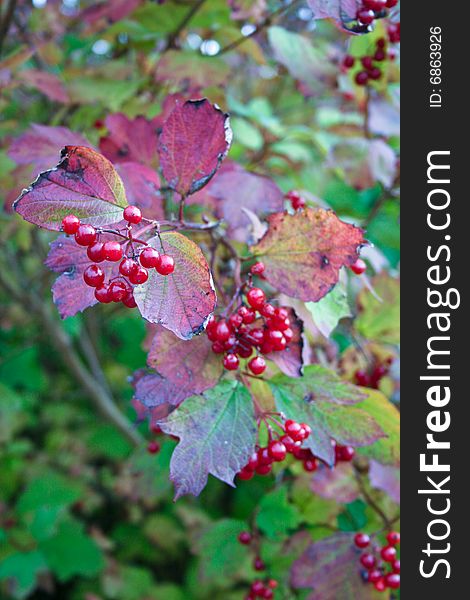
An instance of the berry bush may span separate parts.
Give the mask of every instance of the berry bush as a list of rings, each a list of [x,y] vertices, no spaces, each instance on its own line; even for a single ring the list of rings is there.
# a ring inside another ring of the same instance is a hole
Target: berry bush
[[[400,14],[398,1],[256,0],[8,1],[0,6],[0,84],[2,88],[0,132],[1,233],[4,251],[0,257],[0,597],[8,599],[163,600],[302,600],[400,598],[399,469],[399,129],[398,125]]]

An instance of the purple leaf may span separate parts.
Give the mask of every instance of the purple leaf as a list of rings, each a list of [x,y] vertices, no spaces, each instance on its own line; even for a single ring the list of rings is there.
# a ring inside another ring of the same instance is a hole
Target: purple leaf
[[[179,437],[180,441],[173,454],[170,465],[171,478],[175,485],[176,491],[175,499],[186,494],[198,495],[206,485],[209,473],[233,487],[234,477],[246,463],[254,449],[257,430],[252,400],[249,391],[237,380],[224,381],[200,395],[192,396],[186,400],[164,420],[157,423],[165,433]]]
[[[303,372],[303,359],[302,357],[304,344],[303,335],[303,323],[292,308],[287,307],[289,312],[290,327],[294,334],[286,349],[280,352],[273,352],[266,355],[266,357],[274,362],[281,370],[285,374],[292,377],[300,377]]]
[[[116,170],[120,176],[123,182],[129,204],[139,206],[142,210],[144,217],[154,220],[161,220],[165,218],[163,200],[159,192],[160,188],[160,180],[157,172],[152,168],[145,165],[134,162],[120,162],[115,165]]]
[[[107,116],[105,122],[106,126],[109,131],[108,135],[101,138],[99,144],[102,154],[114,163],[125,162],[134,162],[155,167],[158,162],[157,149],[157,129],[155,123],[142,116],[138,116],[134,119],[130,119],[122,113],[116,113]]]
[[[291,584],[294,589],[312,589],[313,593],[308,596],[309,600],[350,600],[354,599],[371,600],[379,597],[373,585],[364,582],[360,576],[359,559],[362,551],[354,546],[354,533],[337,533],[318,542],[311,544],[298,560],[294,562],[291,569]]]
[[[216,384],[224,371],[221,358],[212,352],[211,343],[206,335],[195,336],[189,341],[184,341],[178,338],[171,332],[159,329],[152,342],[147,360],[148,365],[173,384],[184,397],[201,393]]]
[[[104,157],[90,148],[79,146],[67,146],[62,150],[60,163],[53,169],[41,173],[28,189],[24,190],[14,204],[15,210],[26,220],[39,226],[54,230],[60,230],[62,218],[71,213],[90,224],[97,226],[107,225],[121,220],[123,209],[127,204],[123,183],[111,163]]]
[[[184,391],[179,388],[172,382],[156,373],[149,373],[139,378],[135,385],[135,391],[134,398],[144,405],[148,409],[152,409],[178,406],[187,396]]]
[[[231,144],[232,132],[230,128],[228,115],[224,113],[215,105],[211,105],[207,99],[188,101],[182,104],[178,103],[164,124],[158,147],[163,173],[170,187],[184,197],[197,191],[207,184],[219,167]]]
[[[351,463],[343,463],[339,462],[333,470],[321,464],[316,472],[315,472],[310,485],[312,491],[322,497],[331,500],[341,503],[349,503],[357,499],[360,494],[358,485],[354,477],[354,470]]]
[[[159,251],[168,254],[174,258],[175,264],[175,270],[171,275],[163,276],[151,269],[147,283],[135,287],[135,298],[140,311],[143,317],[152,323],[159,323],[182,339],[188,340],[194,335],[201,332],[207,319],[214,310],[216,303],[216,296],[209,267],[199,247],[185,236],[175,232],[161,233],[161,242],[158,236],[150,239],[148,243]]]
[[[35,174],[47,169],[56,162],[59,149],[68,146],[91,146],[87,139],[80,134],[72,131],[65,127],[53,127],[36,124],[32,124],[28,130],[13,141],[8,151],[8,155],[19,165],[32,165]]]
[[[308,5],[312,11],[314,19],[320,19],[331,18],[337,21],[341,22],[346,19],[355,19],[359,4],[358,0],[307,0]]]
[[[63,84],[57,76],[49,72],[33,69],[26,69],[18,72],[18,76],[25,85],[36,89],[53,101],[63,103],[69,102],[69,97]]]
[[[242,242],[248,242],[251,236],[250,219],[244,210],[246,209],[260,216],[283,210],[284,204],[283,193],[273,181],[266,177],[249,172],[236,163],[230,162],[223,165],[216,177],[212,180],[206,188],[192,197],[189,202],[200,204],[204,206],[209,206],[217,218],[224,219],[227,225],[227,233],[231,239]]]
[[[105,1],[93,4],[82,11],[80,18],[87,23],[93,23],[102,21],[105,26],[109,27],[109,25],[123,19],[134,11],[139,6],[143,3],[143,0],[105,0]]]
[[[390,496],[392,500],[398,504],[400,504],[400,469],[397,467],[387,465],[383,465],[374,460],[371,460],[369,474],[370,482],[372,486],[385,492]]]

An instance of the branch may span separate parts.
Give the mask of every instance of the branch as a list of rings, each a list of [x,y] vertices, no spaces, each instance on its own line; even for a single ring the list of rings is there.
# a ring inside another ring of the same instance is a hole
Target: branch
[[[205,0],[197,0],[182,20],[177,26],[173,32],[169,35],[166,50],[176,47],[176,43],[180,34],[186,27],[205,2]]]

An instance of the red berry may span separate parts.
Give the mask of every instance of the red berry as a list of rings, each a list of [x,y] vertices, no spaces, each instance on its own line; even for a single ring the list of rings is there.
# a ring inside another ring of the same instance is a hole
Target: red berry
[[[294,335],[294,334],[293,330],[289,327],[283,331],[283,334],[287,344],[293,339]]]
[[[250,324],[254,322],[256,318],[256,313],[250,308],[245,306],[241,306],[238,310],[238,314],[242,317],[244,325],[245,324]]]
[[[215,333],[217,341],[224,342],[228,340],[231,334],[231,331],[228,325],[225,320],[222,320],[217,323],[215,330]]]
[[[381,556],[384,561],[387,562],[393,563],[395,561],[396,557],[396,548],[393,546],[386,546],[381,549]]]
[[[367,84],[369,77],[367,71],[361,71],[356,74],[355,79],[356,84],[361,86],[365,86]]]
[[[268,586],[272,589],[276,589],[278,586],[278,581],[273,579],[270,579],[268,582]]]
[[[377,591],[381,592],[385,591],[386,587],[384,579],[382,577],[374,583],[374,587]]]
[[[114,262],[121,260],[123,254],[121,246],[119,242],[115,241],[108,241],[104,243],[103,250],[104,255],[106,260]]]
[[[80,220],[75,215],[71,214],[64,217],[62,221],[62,229],[64,233],[68,235],[72,235],[77,232],[80,225]]]
[[[384,49],[386,45],[386,41],[385,38],[379,38],[378,40],[377,38],[376,44],[377,48]]]
[[[122,300],[122,303],[128,308],[136,308],[137,306],[134,296],[132,292],[129,292],[126,297]]]
[[[266,337],[266,341],[271,345],[275,351],[281,351],[285,349],[287,343],[281,331],[277,330],[269,330]]]
[[[130,258],[124,258],[121,262],[119,266],[119,271],[122,275],[127,276],[128,276],[135,270],[138,265],[137,265],[136,261]]]
[[[350,267],[350,268],[355,274],[359,275],[363,274],[366,270],[367,266],[365,262],[362,259],[358,258]]]
[[[95,243],[87,247],[87,256],[92,262],[99,263],[105,260],[103,249],[104,244],[101,242],[95,242]]]
[[[337,446],[338,451],[339,455],[339,460],[343,462],[348,462],[352,461],[355,455],[355,451],[353,447],[349,446]]]
[[[259,463],[258,460],[258,454],[257,452],[253,452],[245,468],[252,470],[256,469]]]
[[[256,557],[254,561],[253,566],[255,570],[260,571],[265,570],[266,568],[265,564],[260,557]]]
[[[386,7],[386,4],[387,0],[363,0],[363,6],[368,9],[378,12],[382,10]]]
[[[378,581],[382,578],[382,574],[380,570],[376,569],[372,569],[374,570],[369,571],[367,580],[371,583],[374,583]]]
[[[374,54],[374,60],[380,62],[384,61],[386,57],[386,54],[384,50],[379,48],[376,51]]]
[[[254,474],[254,470],[247,469],[245,466],[237,475],[240,480],[247,481],[253,478]]]
[[[306,472],[312,472],[316,471],[317,467],[317,462],[315,458],[308,458],[303,461],[303,467]]]
[[[104,279],[104,274],[101,268],[97,264],[93,264],[88,266],[85,270],[83,274],[83,278],[85,282],[88,286],[97,288],[102,286]]]
[[[129,205],[131,206],[128,206],[124,209],[123,216],[125,220],[132,224],[138,224],[142,219],[142,214],[140,209],[136,206],[135,206]]]
[[[370,542],[370,538],[367,534],[363,533],[357,533],[354,538],[354,541],[355,545],[359,548],[364,548],[368,546]]]
[[[287,452],[292,452],[297,448],[296,443],[290,436],[286,434],[281,437],[280,440],[284,445],[286,448]]]
[[[287,434],[295,441],[299,441],[300,438],[298,437],[300,432],[302,428],[300,424],[295,421],[289,419],[285,421],[284,428],[284,429],[286,433]]]
[[[395,546],[399,544],[400,542],[400,534],[401,533],[394,531],[387,533],[387,540],[389,545],[391,546]]]
[[[140,254],[139,259],[141,265],[146,268],[156,268],[160,263],[160,255],[158,251],[154,248],[150,246],[146,246]]]
[[[398,0],[386,0],[386,8],[390,8],[389,9],[394,7],[398,4]]]
[[[375,19],[375,14],[373,10],[362,9],[357,12],[357,18],[362,24],[367,25],[371,24]]]
[[[262,289],[254,287],[249,290],[247,294],[247,300],[251,307],[257,309],[261,307],[265,302],[266,300],[265,292]]]
[[[391,564],[394,573],[400,573],[400,560],[396,560]]]
[[[382,72],[379,68],[375,67],[368,72],[369,78],[373,80],[377,80],[381,78],[382,74]]]
[[[348,69],[353,67],[355,60],[355,59],[353,56],[349,55],[345,55],[343,59],[343,66]]]
[[[373,66],[372,57],[370,56],[364,56],[361,60],[361,62],[365,69],[370,70]]]
[[[96,288],[94,294],[96,299],[101,303],[108,303],[112,302],[112,299],[109,293],[109,291],[108,286],[104,285],[103,286]]]
[[[376,564],[376,560],[373,554],[367,553],[361,555],[360,560],[361,564],[367,569],[369,570],[373,568]]]
[[[82,246],[89,246],[93,244],[96,240],[96,231],[94,227],[90,225],[86,224],[80,224],[75,234],[75,239],[76,243]]]
[[[263,598],[265,600],[271,600],[274,596],[273,590],[269,588],[264,588],[263,593],[262,591],[261,598]]]
[[[250,272],[254,275],[262,275],[265,269],[265,267],[264,263],[260,262],[257,262],[251,267]]]
[[[264,358],[260,356],[257,356],[252,359],[248,362],[248,367],[253,374],[258,375],[262,374],[265,370],[266,368],[266,364]]]
[[[265,587],[262,581],[258,580],[257,580],[252,583],[252,584],[250,588],[250,592],[255,596],[261,596],[261,595],[264,591]]]
[[[256,467],[256,473],[260,475],[266,475],[270,473],[272,469],[272,464],[262,465],[261,464]]]
[[[254,345],[258,346],[262,344],[264,340],[264,331],[260,328],[254,328],[250,330],[249,335]]]
[[[385,585],[388,587],[392,589],[398,589],[400,586],[400,575],[396,573],[390,573],[385,576]]]
[[[147,452],[151,454],[155,454],[159,452],[160,448],[160,444],[156,441],[150,441],[147,446]]]
[[[241,544],[245,545],[249,545],[251,543],[252,537],[249,531],[242,531],[238,536],[238,540]]]
[[[217,354],[221,354],[225,352],[225,348],[223,343],[218,341],[214,341],[211,347],[213,352]]]
[[[111,301],[116,302],[120,302],[125,299],[129,291],[128,287],[123,281],[117,280],[112,282],[109,286],[109,294]]]
[[[242,358],[246,359],[250,357],[253,352],[253,348],[250,346],[246,347],[242,345],[238,344],[237,347],[237,354]]]
[[[370,378],[367,372],[363,370],[357,370],[355,374],[355,380],[357,384],[361,386],[366,387],[370,385]]]
[[[260,448],[257,453],[258,465],[264,466],[267,465],[271,465],[273,461],[273,460],[269,452],[267,447],[263,448]]]
[[[145,283],[148,279],[148,271],[143,266],[136,264],[135,268],[132,271],[129,276],[129,281],[133,284],[141,284]]]
[[[312,431],[310,426],[305,423],[301,423],[301,427],[304,431],[304,435],[303,439],[307,439],[310,436],[311,432]]]
[[[174,272],[175,266],[174,259],[170,256],[165,254],[161,254],[159,264],[155,267],[158,273],[164,276],[169,275]]]
[[[234,370],[238,369],[239,365],[239,361],[238,357],[234,354],[230,353],[224,356],[223,362],[224,368],[228,370]]]
[[[243,322],[243,318],[241,315],[237,313],[233,313],[229,318],[229,324],[233,329],[237,329],[241,326]]]
[[[287,454],[287,450],[284,444],[279,440],[272,440],[268,445],[268,452],[270,456],[273,460],[277,462],[281,462],[285,459]]]
[[[309,449],[303,448],[300,447],[300,442],[298,442],[296,447],[293,452],[293,454],[297,459],[302,461],[309,460],[313,458],[313,455]]]
[[[275,310],[274,306],[269,303],[264,303],[259,309],[260,314],[266,318],[270,318],[274,316],[275,314]]]

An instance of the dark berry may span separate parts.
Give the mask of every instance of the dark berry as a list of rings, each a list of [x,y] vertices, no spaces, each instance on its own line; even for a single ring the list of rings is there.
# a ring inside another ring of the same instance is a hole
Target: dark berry
[[[386,6],[386,4],[387,0],[363,0],[363,6],[368,9],[377,12],[383,10]]]
[[[261,464],[256,467],[256,473],[263,476],[268,474],[271,472],[272,468],[272,464],[262,465]]]
[[[303,469],[307,472],[312,472],[316,471],[317,467],[317,462],[315,458],[308,458],[303,461]]]
[[[88,266],[85,270],[83,274],[83,278],[85,282],[89,286],[97,288],[101,287],[104,281],[104,274],[101,268],[97,264],[93,264]]]
[[[122,303],[128,308],[136,308],[137,306],[134,296],[132,292],[129,292],[126,297],[122,300]]]
[[[175,266],[174,259],[170,256],[165,254],[161,254],[159,264],[155,267],[158,273],[164,276],[169,275],[174,272]]]
[[[253,566],[255,570],[260,571],[265,570],[266,568],[265,564],[260,557],[256,557],[254,561]]]
[[[265,269],[265,267],[264,263],[260,262],[258,262],[251,266],[250,272],[254,275],[262,275]]]
[[[279,440],[272,440],[268,445],[268,452],[270,456],[274,461],[278,462],[282,462],[286,458],[287,452],[285,445]]]
[[[160,444],[156,441],[150,441],[147,446],[147,452],[151,454],[155,454],[159,452],[160,448]]]
[[[369,375],[366,371],[362,370],[357,370],[355,374],[355,380],[357,384],[361,386],[366,387],[370,385],[370,379]]]
[[[393,563],[395,561],[396,557],[396,548],[393,546],[386,546],[381,549],[381,556],[384,561],[387,562]]]
[[[386,41],[385,38],[379,38],[378,40],[377,38],[376,44],[377,48],[384,49],[386,45]]]
[[[390,573],[385,576],[385,585],[389,588],[394,589],[398,589],[400,586],[400,575],[396,573]]]
[[[348,462],[352,461],[355,455],[355,451],[353,447],[349,446],[342,446],[337,448],[339,448],[339,460],[340,460],[344,462]]]
[[[132,224],[138,224],[142,219],[142,215],[141,210],[136,206],[131,206],[128,206],[124,209],[123,216],[126,221]]]
[[[104,243],[103,250],[104,255],[106,260],[114,262],[120,261],[123,255],[122,248],[119,242],[115,241],[108,241]]]
[[[124,258],[121,262],[119,266],[119,271],[122,275],[127,276],[128,276],[136,269],[138,265],[137,265],[136,261],[130,258]]]
[[[368,546],[370,542],[370,538],[367,534],[363,533],[357,533],[354,538],[354,541],[355,545],[359,548],[364,548]]]
[[[249,545],[251,543],[252,539],[250,532],[246,531],[242,531],[238,536],[238,540],[241,544],[245,545]]]
[[[261,598],[263,598],[265,600],[271,600],[274,596],[273,590],[269,588],[264,588],[263,593],[262,591]]]
[[[88,246],[93,245],[96,240],[96,231],[94,227],[90,225],[86,224],[80,224],[75,234],[75,240],[79,245],[84,246]]]
[[[80,225],[80,220],[74,215],[71,214],[64,217],[62,221],[62,231],[68,235],[73,235],[77,232]]]
[[[253,374],[258,375],[262,374],[265,370],[266,368],[266,364],[264,358],[260,356],[257,356],[252,359],[248,362],[248,367]]]
[[[261,597],[261,595],[264,591],[265,587],[263,582],[259,580],[255,580],[252,584],[250,588],[250,591],[252,595],[256,597],[256,596]]]
[[[140,264],[146,268],[156,268],[160,263],[160,255],[158,251],[152,247],[148,246],[143,249],[139,257]]]
[[[386,0],[386,8],[390,8],[389,9],[394,7],[398,4],[398,0]]]
[[[247,481],[253,478],[254,474],[254,470],[247,469],[245,466],[237,475],[240,480],[242,480]]]
[[[364,68],[368,70],[370,70],[373,66],[372,57],[368,56],[364,56],[361,60],[361,62]]]
[[[238,369],[239,365],[239,361],[238,357],[234,354],[230,353],[224,356],[223,362],[224,368],[228,370],[234,370]]]
[[[369,77],[367,71],[361,71],[356,74],[355,79],[356,84],[361,86],[365,86],[367,84]]]
[[[87,247],[87,256],[92,262],[99,263],[105,260],[103,249],[104,244],[101,242],[95,242],[95,243]]]
[[[374,568],[376,564],[376,560],[373,554],[367,553],[361,555],[360,560],[361,564],[367,569],[369,570]]]
[[[384,61],[386,57],[386,54],[384,50],[382,49],[377,49],[375,53],[374,54],[374,60],[380,62]]]
[[[366,270],[367,266],[365,262],[362,259],[358,258],[350,267],[350,268],[355,274],[359,275],[363,274]]]
[[[135,268],[132,271],[129,276],[129,281],[133,284],[141,284],[145,283],[148,279],[148,271],[143,266],[136,264]]]
[[[389,545],[391,546],[395,546],[399,544],[400,542],[400,534],[401,533],[394,531],[387,533],[387,540]]]
[[[109,289],[108,286],[104,285],[100,287],[95,289],[95,293],[94,294],[96,299],[101,303],[108,303],[112,302],[112,299],[109,293]]]
[[[253,348],[250,346],[244,346],[238,343],[237,348],[237,354],[242,358],[246,359],[250,357],[251,356],[253,352]]]
[[[400,560],[395,560],[391,565],[394,573],[400,573]]]
[[[120,302],[125,299],[128,294],[129,290],[125,283],[122,281],[117,280],[112,282],[109,286],[109,296],[113,302]]]
[[[266,299],[265,293],[262,289],[254,287],[249,290],[247,294],[247,301],[253,309],[257,309],[261,307],[265,303]]]
[[[382,72],[379,68],[375,67],[368,72],[369,78],[373,80],[377,80],[381,78],[382,76]]]
[[[287,451],[288,452],[292,452],[297,448],[296,443],[289,435],[285,434],[280,439],[280,440],[284,445]]]
[[[382,578],[382,573],[381,571],[377,569],[373,569],[368,572],[367,581],[371,583],[374,583],[378,581]]]
[[[343,59],[343,66],[348,69],[353,67],[354,65],[355,59],[353,56],[349,55],[345,55]]]

